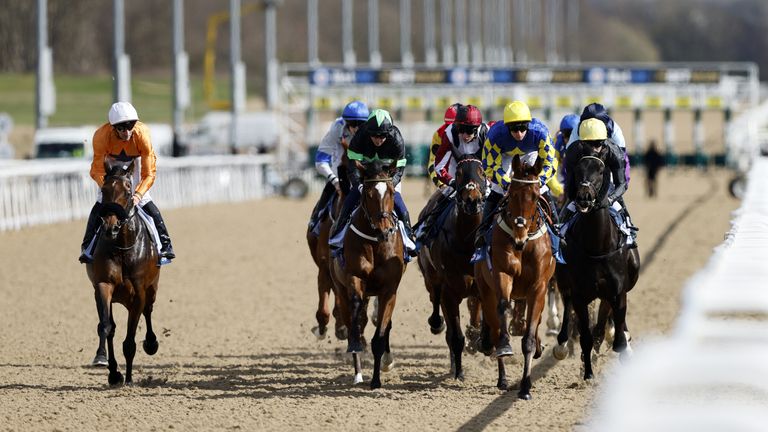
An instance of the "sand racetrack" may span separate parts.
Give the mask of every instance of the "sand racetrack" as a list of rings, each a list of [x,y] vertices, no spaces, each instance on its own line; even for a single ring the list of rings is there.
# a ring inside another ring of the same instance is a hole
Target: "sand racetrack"
[[[431,335],[426,322],[431,307],[416,263],[410,264],[399,290],[391,340],[397,368],[382,375],[383,389],[372,391],[366,386],[352,387],[352,369],[345,354],[346,342],[330,338],[319,342],[311,335],[317,298],[314,267],[304,237],[305,224],[316,195],[302,202],[277,199],[164,211],[179,259],[163,269],[153,319],[161,350],[151,358],[139,348],[135,357],[134,386],[109,389],[106,370],[87,367],[97,348],[97,320],[93,292],[83,267],[76,261],[84,220],[0,233],[0,430],[377,430],[516,430],[541,431],[586,430],[594,397],[609,366],[618,364],[615,354],[604,352],[596,366],[597,383],[587,385],[582,382],[578,356],[556,363],[551,354],[553,339],[545,337],[546,351],[533,365],[533,401],[519,401],[514,390],[504,394],[495,389],[496,363],[479,355],[465,357],[466,380],[458,383],[448,375],[449,361],[443,335]],[[626,199],[638,227],[643,268],[638,284],[630,294],[628,322],[636,350],[646,341],[671,329],[679,306],[680,291],[687,278],[704,264],[729,228],[730,214],[739,204],[725,192],[729,171],[680,170],[660,173],[661,196],[652,201],[644,197],[640,170],[635,175]],[[407,180],[404,197],[414,218],[423,204],[421,181]],[[126,311],[117,305],[115,345],[121,370],[125,367],[120,346],[125,334]],[[516,386],[523,367],[508,360],[509,381]],[[365,355],[364,376],[370,380],[371,356]],[[519,337],[511,343],[519,360]],[[143,320],[136,341],[144,340]]]

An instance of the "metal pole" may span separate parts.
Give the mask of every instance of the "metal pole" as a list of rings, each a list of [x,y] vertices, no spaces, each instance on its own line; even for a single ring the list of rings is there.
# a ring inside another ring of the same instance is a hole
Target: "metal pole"
[[[513,20],[516,22],[514,38],[516,49],[516,55],[515,59],[517,63],[523,64],[527,63],[527,28],[526,24],[527,20],[526,14],[527,10],[526,5],[527,0],[515,0],[514,7],[515,8]]]
[[[278,76],[277,43],[277,32],[276,11],[278,0],[264,0],[265,9],[265,54],[267,94],[267,108],[271,110],[277,108],[278,98]]]
[[[505,66],[507,65],[512,57],[512,52],[508,37],[507,29],[509,25],[509,6],[507,0],[498,0],[498,12],[496,16],[497,20],[496,26],[498,35],[499,64]]]
[[[453,64],[454,60],[454,53],[452,43],[452,32],[453,28],[451,16],[452,6],[451,0],[441,0],[441,33],[442,55],[442,61],[444,66],[449,66]]]
[[[379,0],[368,0],[368,33],[369,55],[370,57],[369,62],[372,67],[380,67],[382,60],[379,48]]]
[[[558,10],[557,0],[548,0],[545,6],[545,21],[546,23],[544,32],[545,44],[546,62],[549,64],[557,63],[558,59],[557,50],[557,44],[560,27],[557,16]]]
[[[308,32],[308,61],[311,66],[315,67],[320,64],[318,53],[318,0],[307,0],[307,10]]]
[[[569,6],[569,13],[567,18],[568,22],[568,38],[570,42],[569,51],[569,61],[578,63],[580,60],[579,50],[580,48],[578,42],[579,26],[580,0],[573,0],[568,2]]]
[[[241,4],[241,0],[230,0],[230,61],[231,83],[231,113],[230,136],[230,149],[233,154],[237,151],[239,141],[237,124],[239,119],[239,114],[244,106],[244,84],[242,80],[244,77],[244,68],[241,63],[240,26],[241,14],[240,16]]]
[[[114,10],[114,65],[115,83],[113,89],[113,96],[114,102],[121,101],[131,102],[130,77],[130,61],[124,50],[125,41],[124,10],[124,0],[113,0]]]
[[[469,61],[469,56],[466,35],[466,31],[465,0],[455,0],[455,15],[454,26],[456,38],[457,64],[464,66],[467,65]]]
[[[173,29],[172,33],[173,45],[173,99],[172,103],[173,115],[173,131],[174,137],[172,145],[172,156],[182,156],[182,151],[180,140],[184,119],[184,110],[189,106],[190,98],[189,93],[188,70],[188,57],[184,49],[184,0],[173,0]]]
[[[496,41],[494,36],[495,30],[493,23],[496,15],[498,15],[496,0],[483,0],[482,7],[482,39],[485,61],[486,64],[493,64],[498,60],[498,56],[496,54]]]
[[[437,53],[435,41],[435,0],[424,0],[424,40],[425,62],[428,66],[435,66],[437,63]]]
[[[45,82],[48,77],[48,71],[45,70],[45,54],[48,49],[47,18],[47,0],[37,0],[37,38],[38,60],[36,82],[36,108],[35,112],[36,118],[36,128],[40,129],[47,127],[48,120],[47,115],[43,113],[43,108],[45,96]]]
[[[472,64],[479,65],[483,63],[483,53],[481,25],[482,21],[481,8],[471,7],[468,16],[469,21],[468,25],[469,29],[469,37],[470,43]],[[472,0],[476,3],[482,5],[481,0]]]
[[[356,60],[353,43],[354,38],[353,29],[353,4],[352,0],[342,0],[342,29],[343,61],[345,67],[351,68],[355,66]]]
[[[414,60],[411,48],[411,0],[400,0],[400,24],[401,62],[404,67],[412,67],[414,63]]]

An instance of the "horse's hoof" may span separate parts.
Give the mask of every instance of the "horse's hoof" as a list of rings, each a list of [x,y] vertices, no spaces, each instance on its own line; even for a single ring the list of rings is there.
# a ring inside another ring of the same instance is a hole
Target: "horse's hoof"
[[[555,337],[559,334],[559,330],[555,328],[550,328],[546,331],[546,335]]]
[[[381,388],[381,381],[379,380],[372,380],[370,384],[370,389],[372,389],[372,390]]]
[[[383,355],[382,359],[381,370],[384,372],[388,372],[395,368],[395,362],[393,357],[391,353],[387,352],[386,351]]]
[[[500,347],[496,349],[495,356],[498,357],[512,356],[513,355],[513,351],[510,345],[506,343],[506,345]]]
[[[442,316],[438,316],[437,320],[434,320],[430,317],[428,320],[428,325],[429,323],[431,333],[435,335],[442,333],[446,328],[445,321]]]
[[[454,378],[459,381],[463,381],[462,382],[465,380],[465,376],[463,370],[455,374]]]
[[[583,379],[586,381],[592,380],[594,378],[594,374],[590,371],[591,372],[585,372],[584,375]]]
[[[477,353],[477,342],[468,340],[465,346],[465,351],[469,354],[473,355]]]
[[[532,397],[531,396],[529,392],[524,392],[520,391],[519,393],[518,391],[518,398],[522,400],[531,400]]]
[[[109,385],[115,387],[115,386],[119,386],[123,384],[123,378],[122,374],[118,371],[113,372],[115,373],[110,372],[108,379]]]
[[[159,342],[155,339],[156,340],[144,340],[142,344],[144,350],[146,354],[150,355],[154,355],[158,350],[159,346]]]
[[[567,358],[569,351],[567,344],[558,345],[553,348],[553,355],[555,359],[559,360],[563,360]]]
[[[102,354],[96,354],[91,364],[92,367],[104,367],[108,366],[108,360],[106,355]]]
[[[508,390],[508,384],[506,380],[499,380],[497,383],[497,387],[499,390],[506,391]]]
[[[335,335],[338,340],[347,340],[348,336],[348,330],[346,326],[342,326],[335,329]]]
[[[357,385],[362,383],[363,382],[363,378],[362,373],[358,373],[354,375],[353,385]]]
[[[319,340],[324,340],[327,334],[327,328],[323,328],[322,331],[319,326],[314,326],[311,330],[312,334]]]

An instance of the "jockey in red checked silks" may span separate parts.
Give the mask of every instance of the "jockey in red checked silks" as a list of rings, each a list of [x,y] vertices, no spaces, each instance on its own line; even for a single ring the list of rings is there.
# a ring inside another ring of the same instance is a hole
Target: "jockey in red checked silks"
[[[381,109],[374,109],[364,124],[353,137],[347,150],[347,154],[349,161],[347,172],[351,186],[350,192],[345,199],[344,204],[338,219],[332,228],[330,239],[334,239],[348,223],[354,210],[359,204],[362,186],[360,174],[356,167],[355,162],[369,162],[375,160],[390,160],[396,163],[397,169],[392,180],[395,191],[394,202],[395,212],[399,220],[403,222],[407,236],[413,241],[413,237],[409,214],[401,195],[401,182],[406,164],[405,151],[405,144],[399,129],[393,124],[392,119],[388,111]],[[408,253],[413,255],[417,252],[409,247]]]

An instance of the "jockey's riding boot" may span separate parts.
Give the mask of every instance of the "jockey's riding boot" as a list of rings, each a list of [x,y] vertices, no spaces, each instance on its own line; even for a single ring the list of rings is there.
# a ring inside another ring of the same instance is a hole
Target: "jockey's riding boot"
[[[158,208],[152,201],[148,201],[142,208],[146,213],[152,217],[159,235],[161,244],[161,248],[160,257],[170,260],[175,259],[175,256],[168,231]]]
[[[91,210],[88,219],[86,229],[81,247],[81,254],[79,257],[79,263],[90,263],[93,261],[92,257],[88,256],[87,251],[99,227],[100,223],[99,224],[100,219],[98,215],[101,207],[101,203],[96,201]]]
[[[560,220],[559,215],[557,210],[557,206],[553,197],[550,193],[545,193],[545,196],[550,206],[552,215],[552,222],[554,225],[559,226],[560,222]]]
[[[331,198],[333,193],[335,192],[335,188],[331,182],[327,182],[324,188],[318,201],[313,209],[310,219],[309,224],[309,229],[312,230],[319,222],[319,217],[320,213],[326,206],[328,202]]]
[[[329,236],[329,240],[337,236],[345,227],[358,203],[360,195],[355,186],[350,191],[345,200],[339,215],[332,227]],[[336,248],[332,245],[330,245],[332,249]]]
[[[564,206],[559,216],[559,219],[561,223],[561,226],[571,219],[575,213],[574,211],[569,208],[570,202],[568,205]]]

